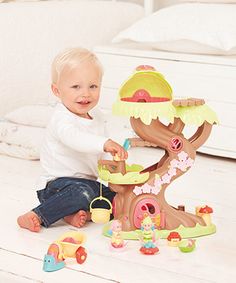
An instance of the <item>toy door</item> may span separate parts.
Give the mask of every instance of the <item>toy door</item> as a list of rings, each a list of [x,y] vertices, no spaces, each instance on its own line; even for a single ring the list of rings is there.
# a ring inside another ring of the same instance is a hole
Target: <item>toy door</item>
[[[136,228],[140,229],[141,225],[141,222],[144,216],[146,215],[151,217],[156,227],[159,227],[161,222],[161,218],[160,209],[158,204],[156,200],[152,198],[145,198],[138,202],[134,210],[134,224]]]

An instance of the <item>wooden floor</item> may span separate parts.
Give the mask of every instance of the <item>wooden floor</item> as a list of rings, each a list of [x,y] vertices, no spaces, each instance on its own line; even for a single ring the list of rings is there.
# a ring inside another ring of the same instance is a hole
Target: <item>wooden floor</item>
[[[88,249],[88,260],[82,265],[78,265],[73,261],[69,261],[64,269],[51,273],[47,273],[42,270],[44,256],[50,243],[56,239],[64,232],[74,228],[61,221],[49,229],[44,229],[39,233],[33,233],[17,227],[16,222],[17,216],[30,209],[38,203],[33,187],[39,173],[39,163],[30,161],[16,159],[0,155],[0,217],[1,221],[0,244],[0,283],[31,282],[48,282],[52,283],[69,282],[125,282],[129,283],[144,282],[179,282],[183,283],[208,282],[235,282],[236,274],[236,211],[235,207],[236,201],[236,162],[231,160],[216,158],[198,154],[195,164],[191,170],[172,184],[168,190],[167,197],[168,202],[173,205],[184,204],[187,211],[194,212],[194,206],[206,204],[214,208],[213,221],[217,227],[217,234],[198,238],[196,242],[197,246],[194,252],[187,254],[182,253],[176,248],[171,248],[167,246],[166,240],[159,240],[160,253],[154,256],[145,256],[139,253],[139,241],[129,241],[126,252],[120,253],[114,253],[109,250],[109,239],[101,235],[102,225],[91,223],[81,230],[87,234],[87,241],[84,246]]]

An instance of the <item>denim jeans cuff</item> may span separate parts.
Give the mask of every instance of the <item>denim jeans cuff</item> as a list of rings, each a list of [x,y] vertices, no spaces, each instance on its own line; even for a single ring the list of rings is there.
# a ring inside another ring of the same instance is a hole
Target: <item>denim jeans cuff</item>
[[[41,225],[47,228],[51,225],[50,224],[44,217],[41,213],[39,209],[35,208],[31,211],[34,211],[40,219],[41,221]]]

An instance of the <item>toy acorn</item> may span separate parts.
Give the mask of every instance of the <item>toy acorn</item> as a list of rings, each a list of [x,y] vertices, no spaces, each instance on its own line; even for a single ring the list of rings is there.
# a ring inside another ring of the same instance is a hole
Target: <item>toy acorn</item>
[[[195,249],[196,245],[195,242],[197,241],[193,239],[185,239],[187,240],[183,240],[179,243],[178,247],[180,251],[186,253],[191,252]]]

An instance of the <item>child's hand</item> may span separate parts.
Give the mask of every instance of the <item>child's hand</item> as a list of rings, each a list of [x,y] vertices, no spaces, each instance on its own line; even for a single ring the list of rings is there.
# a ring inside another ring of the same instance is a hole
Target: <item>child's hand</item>
[[[124,160],[128,158],[128,154],[126,150],[119,144],[110,139],[109,139],[105,142],[104,147],[104,151],[107,152],[111,153],[114,157],[116,155],[121,159],[119,160]]]

